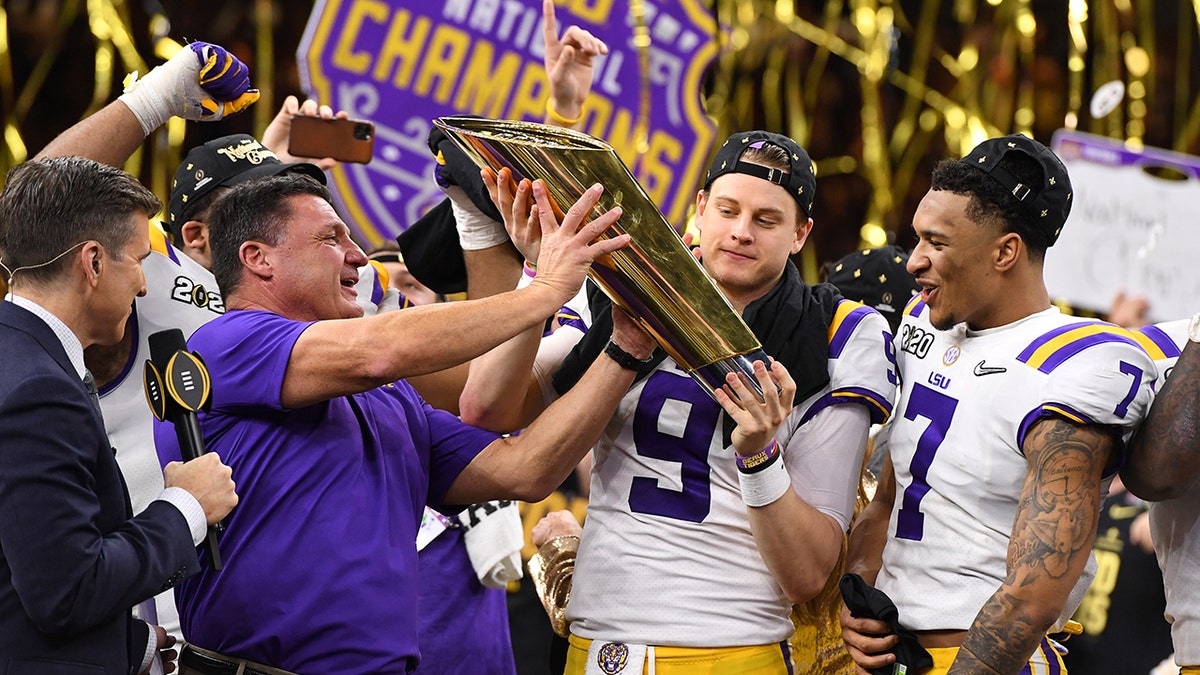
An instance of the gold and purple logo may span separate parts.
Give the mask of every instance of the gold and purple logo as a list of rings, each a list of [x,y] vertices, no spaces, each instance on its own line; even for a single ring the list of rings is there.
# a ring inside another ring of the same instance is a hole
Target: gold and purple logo
[[[607,675],[615,675],[621,672],[628,663],[629,654],[629,650],[628,646],[622,643],[615,642],[602,645],[597,653],[597,664]]]

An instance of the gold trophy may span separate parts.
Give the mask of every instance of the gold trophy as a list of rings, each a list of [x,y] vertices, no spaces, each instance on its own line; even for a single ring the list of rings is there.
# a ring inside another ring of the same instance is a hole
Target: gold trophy
[[[562,218],[562,206],[574,204],[591,185],[599,182],[605,189],[591,216],[595,217],[620,204],[624,212],[620,219],[597,237],[604,240],[629,232],[632,244],[594,262],[589,275],[615,303],[631,313],[677,363],[684,367],[709,395],[724,384],[727,372],[742,373],[761,398],[762,391],[753,373],[752,361],[768,361],[757,338],[720,291],[609,144],[586,134],[542,124],[466,117],[445,117],[433,120],[477,166],[498,171],[508,167],[517,181],[525,178],[544,181],[558,218]]]

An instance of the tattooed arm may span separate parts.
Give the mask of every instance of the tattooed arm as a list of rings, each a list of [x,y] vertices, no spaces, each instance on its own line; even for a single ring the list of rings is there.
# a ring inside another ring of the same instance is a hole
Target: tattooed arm
[[[1140,498],[1155,501],[1174,498],[1195,489],[1200,477],[1200,345],[1189,340],[1131,444],[1128,462],[1122,470],[1121,477],[1128,489]]]
[[[978,613],[962,644],[950,674],[978,673],[1019,674],[1044,635],[1063,611],[1069,593],[1081,575],[1096,537],[1102,472],[1117,445],[1115,439],[1101,427],[1078,425],[1059,418],[1049,418],[1034,424],[1022,447],[1029,466],[1007,552],[1007,579]]]

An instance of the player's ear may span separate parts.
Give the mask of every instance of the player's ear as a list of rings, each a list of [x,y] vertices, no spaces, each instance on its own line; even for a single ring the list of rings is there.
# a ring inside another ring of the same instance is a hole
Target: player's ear
[[[182,225],[180,232],[180,247],[192,249],[200,251],[206,251],[208,246],[208,227],[206,223],[193,220],[189,220]]]
[[[1007,271],[1014,267],[1026,251],[1026,245],[1019,235],[1013,232],[1005,232],[996,241],[996,246],[994,250],[994,266],[999,271]]]

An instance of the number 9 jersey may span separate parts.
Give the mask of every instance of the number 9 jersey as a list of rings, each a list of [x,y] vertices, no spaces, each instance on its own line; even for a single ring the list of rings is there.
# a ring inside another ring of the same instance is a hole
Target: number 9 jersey
[[[1028,466],[1021,447],[1030,428],[1040,419],[1058,416],[1076,423],[1111,427],[1119,437],[1119,448],[1104,476],[1111,477],[1123,461],[1125,442],[1148,409],[1156,373],[1153,363],[1129,331],[1110,324],[1063,315],[1053,307],[1000,327],[975,331],[962,325],[940,332],[929,323],[924,303],[918,296],[907,306],[895,344],[902,380],[901,403],[890,424],[888,447],[895,472],[896,492],[877,587],[889,594],[900,611],[900,624],[912,630],[969,629],[979,610],[1006,579],[1008,547]],[[1073,613],[1094,575],[1095,561],[1091,558],[1055,628],[1059,628]]]
[[[572,633],[587,639],[702,648],[756,645],[782,641],[792,634],[791,603],[764,563],[752,534],[731,447],[724,442],[724,411],[669,356],[649,375],[632,385],[595,447],[589,503],[567,613]],[[851,518],[870,422],[882,422],[890,412],[897,384],[887,322],[874,310],[844,299],[837,307],[827,332],[829,384],[795,406],[775,434],[794,490],[810,506],[835,519],[844,532]]]

